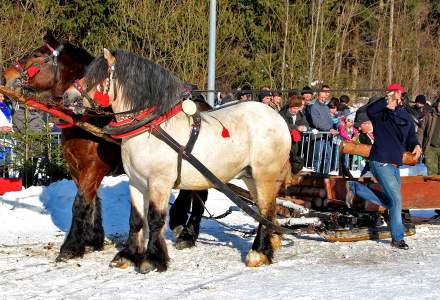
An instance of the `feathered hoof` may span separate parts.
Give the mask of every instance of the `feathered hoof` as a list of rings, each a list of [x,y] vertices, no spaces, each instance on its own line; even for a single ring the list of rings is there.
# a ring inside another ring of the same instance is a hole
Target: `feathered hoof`
[[[251,250],[248,254],[246,258],[246,266],[251,267],[258,267],[262,265],[267,265],[271,264],[271,262],[269,258],[264,254],[256,251],[255,250]]]
[[[175,244],[175,246],[177,250],[181,250],[189,248],[195,247],[195,242],[192,240],[190,240],[178,239]]]
[[[273,233],[271,236],[270,240],[273,250],[277,250],[281,248],[282,242],[282,235],[277,233]]]
[[[155,270],[157,268],[147,260],[142,260],[139,264],[138,268],[138,272],[142,274],[146,274]]]
[[[142,259],[137,267],[138,272],[142,274],[146,274],[152,272],[152,271],[163,272],[167,270],[167,264],[163,262],[157,262],[151,261],[147,259]]]
[[[109,266],[113,268],[126,269],[129,267],[134,265],[134,263],[123,250],[116,255],[110,263]]]

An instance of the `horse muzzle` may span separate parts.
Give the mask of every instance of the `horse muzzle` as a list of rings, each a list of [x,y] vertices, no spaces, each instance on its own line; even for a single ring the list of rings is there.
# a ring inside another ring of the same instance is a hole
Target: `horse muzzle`
[[[82,97],[77,95],[73,95],[70,93],[65,93],[62,98],[63,102],[63,106],[67,109],[71,110],[72,111],[76,114],[84,114],[86,111]]]

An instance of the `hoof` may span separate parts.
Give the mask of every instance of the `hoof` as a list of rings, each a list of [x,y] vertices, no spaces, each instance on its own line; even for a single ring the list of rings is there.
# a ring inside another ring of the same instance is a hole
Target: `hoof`
[[[141,260],[138,266],[138,269],[139,273],[146,274],[153,271],[162,272],[166,271],[167,269],[167,265],[162,263],[155,263],[145,258]]]
[[[184,228],[184,226],[182,225],[178,225],[180,226],[176,226],[172,231],[174,238],[178,239]]]
[[[282,242],[282,236],[281,234],[273,233],[271,236],[270,240],[273,250],[277,250],[281,248]]]
[[[177,250],[181,250],[189,248],[195,247],[195,242],[192,240],[178,239],[176,242],[175,246]]]
[[[59,254],[55,260],[57,262],[66,262],[71,259],[77,258],[81,258],[85,255],[84,254],[85,251],[74,250],[70,250],[62,249]]]
[[[272,264],[268,257],[264,254],[256,251],[255,250],[251,250],[248,254],[246,258],[246,266],[251,267],[258,267],[265,264],[266,265]]]
[[[194,231],[186,227],[182,227],[182,230],[180,231],[178,236],[177,236],[175,245],[176,249],[180,250],[188,248],[194,247],[197,239],[197,235],[194,232]]]
[[[133,262],[128,259],[124,258],[117,258],[119,259],[114,258],[110,263],[110,265],[109,266],[113,268],[126,269],[134,264],[133,263]]]
[[[111,261],[109,266],[115,268],[125,269],[129,267],[134,265],[134,256],[129,254],[125,248],[118,253],[116,255]]]

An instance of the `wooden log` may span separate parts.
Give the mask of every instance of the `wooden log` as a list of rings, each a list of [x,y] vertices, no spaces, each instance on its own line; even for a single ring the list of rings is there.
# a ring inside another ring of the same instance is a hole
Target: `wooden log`
[[[340,149],[341,154],[349,154],[363,156],[361,157],[368,158],[370,155],[371,148],[372,146],[371,145],[361,144],[349,141],[343,141],[341,144],[341,151]],[[408,151],[404,152],[402,160],[403,164],[410,165],[416,165],[417,161],[412,153]]]
[[[297,195],[302,196],[300,195],[324,198],[328,195],[325,189],[323,188],[311,186],[290,186],[284,191],[288,195]]]

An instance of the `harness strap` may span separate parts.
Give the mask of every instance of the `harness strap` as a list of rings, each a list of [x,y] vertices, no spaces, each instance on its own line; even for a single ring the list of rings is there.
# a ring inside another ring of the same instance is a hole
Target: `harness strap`
[[[279,226],[267,219],[247,205],[247,202],[242,199],[236,194],[224,183],[218,178],[205,166],[196,158],[190,153],[184,150],[182,152],[182,157],[194,167],[213,184],[216,189],[222,192],[242,210],[262,225],[267,227],[278,233],[292,234],[298,236],[297,232],[291,229]],[[177,152],[180,151],[181,145],[159,126],[152,127],[151,133],[157,138],[164,142]]]
[[[201,117],[199,112],[197,112],[192,116],[193,118],[193,122],[189,140],[188,141],[185,147],[181,147],[178,153],[177,177],[177,178],[175,182],[175,186],[176,186],[180,185],[181,179],[181,175],[182,159],[183,151],[186,151],[187,153],[191,153],[199,135],[201,124]]]

